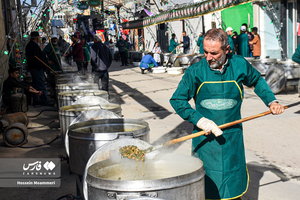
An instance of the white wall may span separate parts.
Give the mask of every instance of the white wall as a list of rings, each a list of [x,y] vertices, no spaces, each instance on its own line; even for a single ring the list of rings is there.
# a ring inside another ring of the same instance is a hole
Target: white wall
[[[142,29],[144,30],[145,49],[147,51],[152,51],[153,47],[154,47],[155,41],[157,38],[157,34],[156,25],[152,25],[154,26],[150,26],[149,29],[151,29],[155,37],[153,38],[151,34],[150,33],[147,28]]]
[[[281,53],[278,41],[278,39],[276,39],[276,36],[273,23],[272,25],[271,23],[271,19],[268,16],[265,11],[259,8],[259,18],[260,20],[258,24],[258,34],[260,35],[261,39],[261,58],[265,58],[268,56],[271,58],[281,59]]]

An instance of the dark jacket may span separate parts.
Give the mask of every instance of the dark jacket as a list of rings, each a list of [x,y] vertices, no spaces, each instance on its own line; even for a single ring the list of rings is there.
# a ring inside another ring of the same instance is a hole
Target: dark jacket
[[[21,82],[10,76],[4,81],[3,88],[3,100],[6,102],[10,100],[10,98],[13,93],[13,88],[22,88],[26,91],[29,91],[30,87],[30,86],[22,82]]]
[[[70,57],[73,56],[73,61],[83,61],[84,59],[83,51],[83,47],[81,42],[80,40],[76,40],[78,41],[74,44],[76,45],[73,45],[72,50],[72,52],[66,55],[66,57]]]
[[[117,48],[118,46],[119,52],[125,52],[126,50],[126,42],[123,40],[119,40],[116,45]],[[121,46],[122,45],[124,46]]]
[[[34,57],[36,56],[46,64],[47,64],[47,59],[44,54],[40,48],[37,43],[31,40],[30,41],[27,45],[25,49],[26,50],[26,54],[27,60],[28,69],[45,69],[46,67],[45,65],[36,58]]]
[[[183,39],[183,48],[185,49],[189,49],[190,43],[190,38],[188,36],[184,36]]]
[[[93,71],[107,71],[110,66],[112,62],[112,56],[108,47],[101,42],[97,42],[95,43],[94,43],[91,49],[91,63]]]

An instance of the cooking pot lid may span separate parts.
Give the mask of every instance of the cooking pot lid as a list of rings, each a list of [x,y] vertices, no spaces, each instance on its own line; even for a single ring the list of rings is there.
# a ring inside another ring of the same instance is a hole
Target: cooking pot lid
[[[95,105],[100,104],[100,105],[104,103],[110,103],[107,100],[101,97],[97,96],[87,96],[83,97],[74,102],[72,105],[81,104],[90,104]]]

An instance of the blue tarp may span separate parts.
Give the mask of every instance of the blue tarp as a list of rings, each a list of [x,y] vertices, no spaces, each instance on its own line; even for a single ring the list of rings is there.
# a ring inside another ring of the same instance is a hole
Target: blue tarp
[[[59,27],[63,27],[64,26],[64,22],[61,20],[54,19],[53,21],[52,19],[52,26]]]

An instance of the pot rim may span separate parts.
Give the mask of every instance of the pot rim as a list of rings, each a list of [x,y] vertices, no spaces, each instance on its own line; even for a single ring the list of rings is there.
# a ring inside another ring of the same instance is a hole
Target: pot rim
[[[119,191],[134,192],[160,190],[173,188],[180,187],[191,184],[200,180],[204,178],[205,172],[203,166],[203,162],[199,159],[195,157],[190,156],[190,158],[195,160],[200,166],[198,169],[192,172],[176,176],[161,179],[143,180],[113,180],[105,179],[93,176],[88,172],[91,167],[98,164],[97,162],[89,167],[87,172],[86,181],[89,187],[93,187],[99,189],[110,191]],[[187,157],[187,156],[171,153],[165,155],[174,155],[173,159],[176,155],[176,159],[180,160],[180,157]],[[104,163],[106,162],[111,163],[110,159],[98,162],[100,163]]]
[[[106,135],[110,137],[114,135],[116,136],[114,137],[120,136],[124,136],[131,135],[134,137],[138,137],[146,134],[150,131],[148,123],[142,120],[117,118],[118,119],[101,119],[82,122],[76,123],[69,126],[69,137],[71,138],[85,140],[108,140],[106,139],[100,139],[102,138],[97,135],[102,136]],[[141,128],[134,130],[125,131],[121,131],[107,132],[109,131],[94,133],[85,133],[77,131],[75,130],[77,129],[86,127],[97,126],[110,126],[114,125],[127,124],[133,124],[138,126],[142,126]]]

